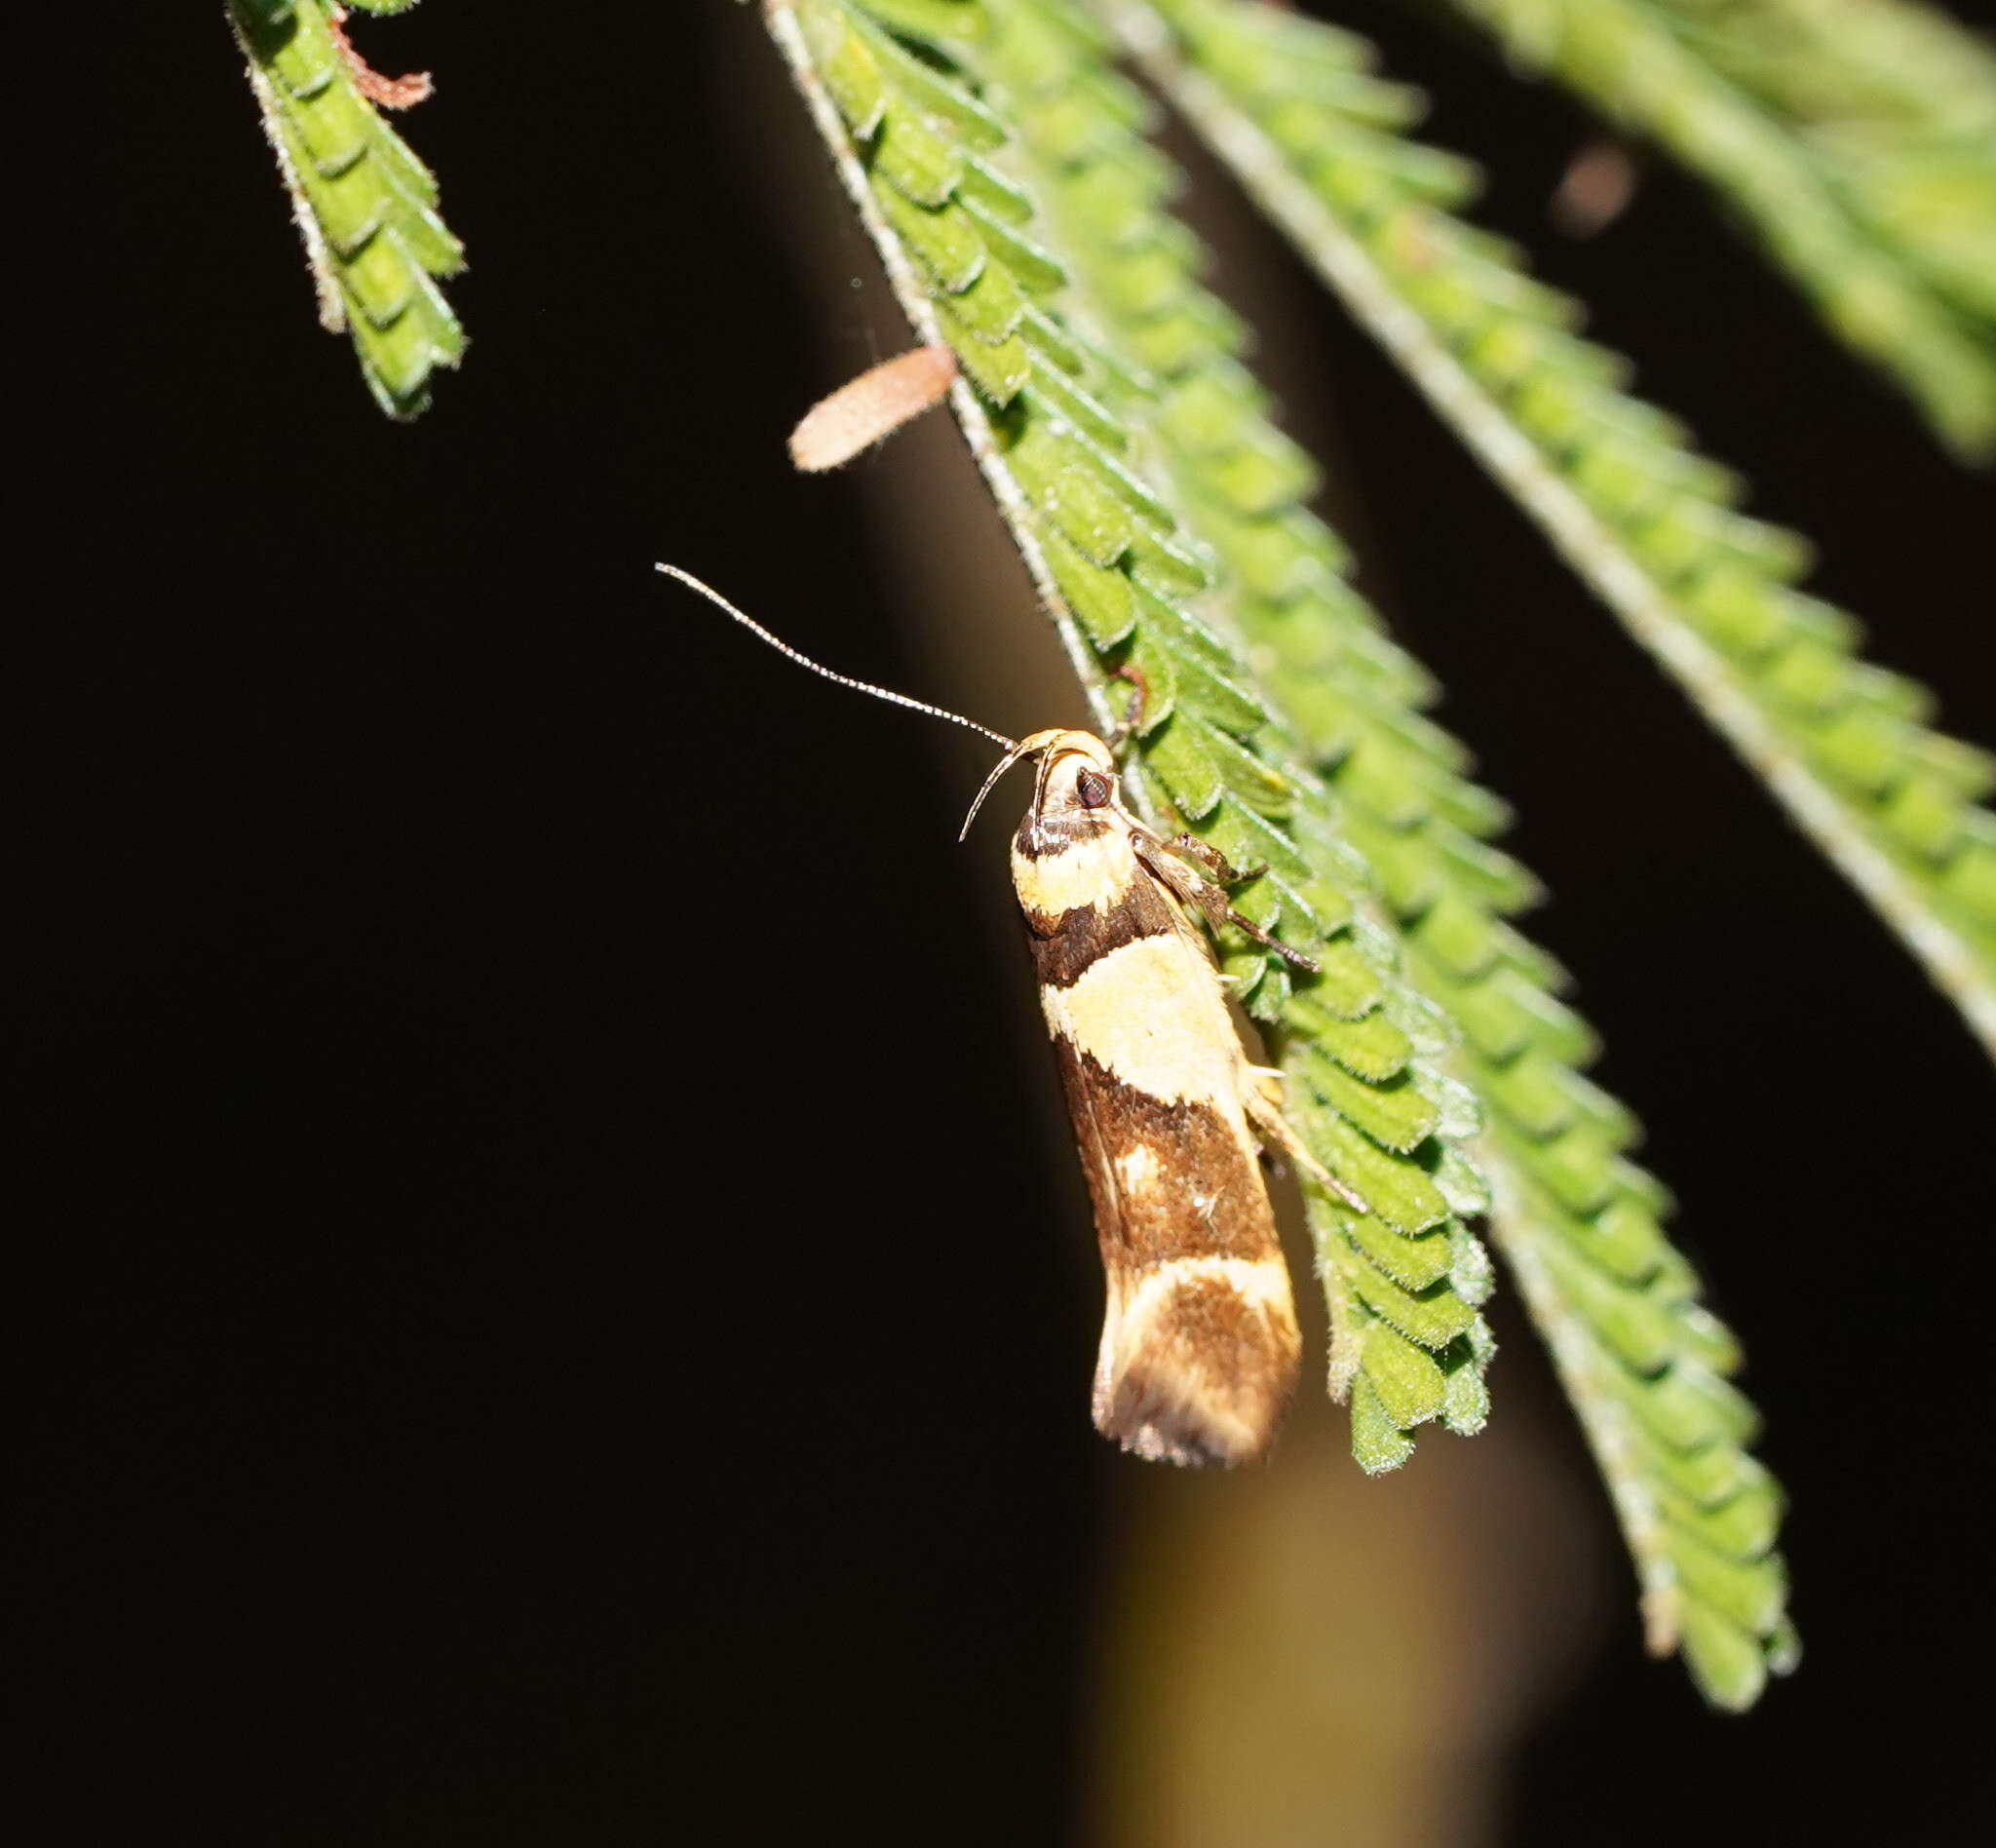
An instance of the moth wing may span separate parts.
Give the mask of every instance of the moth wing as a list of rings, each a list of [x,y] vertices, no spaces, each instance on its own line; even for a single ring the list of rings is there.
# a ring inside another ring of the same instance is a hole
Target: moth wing
[[[1184,1464],[1238,1463],[1266,1451],[1295,1383],[1300,1349],[1287,1273],[1240,1088],[1253,1082],[1202,938],[1162,889],[1144,880],[1123,900],[1141,913],[1116,949],[1102,951],[1078,979],[1056,986],[1050,974],[1075,966],[1056,938],[1034,946],[1075,1136],[1094,1206],[1108,1293],[1094,1387],[1094,1420],[1103,1433],[1143,1456]]]

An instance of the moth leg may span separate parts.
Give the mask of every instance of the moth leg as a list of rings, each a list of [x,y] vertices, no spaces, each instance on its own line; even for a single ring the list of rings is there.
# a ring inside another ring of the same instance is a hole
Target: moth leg
[[[1322,1166],[1305,1145],[1284,1112],[1282,1089],[1286,1074],[1275,1068],[1245,1066],[1243,1099],[1248,1117],[1265,1143],[1278,1148],[1311,1178],[1358,1213],[1370,1214],[1368,1203]],[[1333,1403],[1345,1403],[1362,1361],[1353,1325],[1348,1285],[1325,1269],[1326,1298],[1331,1323],[1326,1386]]]
[[[1319,964],[1283,943],[1252,920],[1233,908],[1224,887],[1188,865],[1178,841],[1193,839],[1185,835],[1168,843],[1146,833],[1135,834],[1135,848],[1140,862],[1186,905],[1199,909],[1215,929],[1226,924],[1233,925],[1305,973],[1318,974]],[[1202,842],[1193,842],[1225,867],[1224,858]]]
[[[1304,1143],[1283,1110],[1282,1085],[1285,1074],[1274,1068],[1247,1066],[1242,1099],[1248,1118],[1264,1140],[1280,1149],[1296,1167],[1357,1213],[1369,1215],[1371,1210],[1363,1197],[1325,1169]]]
[[[1320,972],[1320,965],[1314,960],[1295,950],[1230,906],[1226,913],[1227,921],[1281,956],[1286,962],[1305,973],[1314,975]]]
[[[1166,853],[1178,857],[1177,866],[1144,857],[1144,863],[1182,899],[1198,905],[1214,925],[1230,923],[1305,973],[1318,974],[1318,963],[1296,951],[1231,906],[1222,888],[1259,874],[1263,867],[1245,873],[1234,868],[1218,850],[1187,832],[1153,843]],[[1181,864],[1188,860],[1196,863],[1210,878],[1200,878]],[[1200,889],[1196,897],[1187,888],[1195,882]]]
[[[1238,884],[1266,868],[1257,868],[1250,872],[1238,871],[1216,848],[1189,833],[1182,832],[1162,843],[1171,852],[1196,862],[1214,881],[1226,886]]]
[[[1127,663],[1112,671],[1110,677],[1125,679],[1132,684],[1132,692],[1122,719],[1105,742],[1112,753],[1120,753],[1137,732],[1149,698],[1149,682],[1143,671],[1132,664]]]
[[[1145,830],[1132,830],[1132,843],[1139,862],[1183,904],[1200,911],[1216,927],[1229,919],[1231,908],[1226,891],[1171,851],[1170,845]]]

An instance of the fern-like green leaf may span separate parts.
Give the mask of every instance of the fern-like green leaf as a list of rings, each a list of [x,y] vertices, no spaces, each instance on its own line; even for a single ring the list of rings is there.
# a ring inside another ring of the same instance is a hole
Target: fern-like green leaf
[[[1408,93],[1370,76],[1371,48],[1348,34],[1245,0],[1094,0],[1099,11],[1244,184],[1635,636],[1661,661],[1827,856],[1863,892],[1996,1055],[1996,817],[1975,803],[1996,778],[1989,755],[1928,729],[1933,701],[1921,686],[1860,660],[1856,620],[1793,588],[1810,556],[1800,538],[1736,512],[1737,479],[1691,448],[1675,419],[1623,391],[1627,363],[1575,335],[1576,305],[1530,277],[1514,250],[1452,214],[1476,188],[1471,166],[1401,135],[1415,109]]]
[[[229,14],[298,225],[317,288],[321,322],[330,331],[349,330],[367,385],[385,413],[400,420],[416,416],[427,406],[433,370],[459,363],[466,339],[436,280],[463,268],[462,248],[437,215],[435,178],[369,102],[337,35],[327,0],[230,0]],[[362,0],[376,12],[401,11],[406,0]]]
[[[952,60],[962,95],[924,94],[942,70],[933,54],[908,73],[864,5],[800,6],[792,57],[853,187],[919,329],[980,327],[966,307],[997,263],[1036,283],[1043,327],[1016,372],[962,345],[972,440],[1092,685],[1105,661],[1140,664],[1155,690],[1142,763],[1182,810],[1232,784],[1262,829],[1246,858],[1275,868],[1244,901],[1250,913],[1293,931],[1277,871],[1310,872],[1325,977],[1306,982],[1246,943],[1226,963],[1283,1042],[1294,1110],[1320,1156],[1354,1181],[1376,1209],[1363,1217],[1313,1193],[1309,1209],[1336,1333],[1334,1386],[1351,1386],[1354,1453],[1373,1470],[1401,1462],[1422,1421],[1473,1432],[1485,1417],[1487,1260],[1462,1221],[1489,1204],[1486,1183],[1459,1147],[1478,1122],[1473,1085],[1502,1097],[1486,1143],[1526,1256],[1517,1265],[1602,1460],[1643,1575],[1652,1642],[1682,1647],[1714,1701],[1745,1706],[1790,1651],[1772,1539],[1780,1497],[1744,1449],[1752,1415],[1721,1377],[1737,1359],[1656,1223],[1661,1190],[1622,1157],[1631,1120],[1573,1069],[1591,1036],[1548,991],[1559,977],[1501,917],[1532,894],[1530,877],[1480,840],[1502,821],[1503,806],[1460,777],[1465,753],[1415,711],[1431,689],[1343,580],[1338,543],[1302,508],[1314,468],[1265,418],[1266,398],[1239,363],[1240,324],[1195,282],[1201,248],[1164,207],[1174,173],[1142,137],[1148,105],[1105,68],[1106,44],[1082,12],[1045,0],[988,0]],[[1387,947],[1367,925],[1378,892],[1404,925],[1419,986],[1469,1023],[1449,1082],[1435,1012],[1381,984]],[[1137,498],[1144,518],[1224,569],[1224,588],[1145,583]],[[905,186],[880,174],[899,105],[957,152],[956,175],[907,134],[891,169],[930,192],[914,219]],[[1286,742],[1251,687],[1250,654],[1323,775],[1323,787],[1277,754]],[[1119,494],[1058,449],[1079,436],[1128,482]],[[1328,829],[1326,796],[1376,870],[1366,881]],[[1199,769],[1171,739],[1192,716],[1214,762]],[[1001,348],[1029,324],[983,323],[983,346]],[[982,262],[951,216],[953,208],[979,225]],[[1248,842],[1205,829],[1238,861]],[[905,76],[900,96],[875,72]]]
[[[1870,0],[1454,0],[1499,32],[1515,63],[1544,68],[1624,127],[1667,148],[1745,215],[1769,252],[1814,299],[1828,327],[1898,379],[1944,441],[1971,460],[1996,455],[1996,61],[1977,39],[1923,10]]]
[[[1333,1385],[1351,1392],[1354,1453],[1368,1470],[1397,1466],[1423,1422],[1473,1432],[1483,1419],[1488,1262],[1462,1217],[1482,1196],[1466,1145],[1478,1124],[1470,1097],[1439,1068],[1446,1029],[1398,967],[1399,947],[1363,862],[1337,830],[1330,799],[1266,704],[1212,590],[1218,559],[1182,518],[1145,433],[1159,397],[1145,359],[1105,338],[1106,321],[1073,280],[1074,257],[1052,246],[1037,180],[1046,160],[1108,197],[1126,193],[1155,159],[1133,135],[1147,105],[1101,66],[1072,82],[1074,41],[1038,10],[1010,0],[798,0],[768,18],[907,315],[923,338],[947,342],[963,369],[952,400],[993,493],[1105,724],[1120,704],[1104,688],[1109,670],[1138,665],[1151,690],[1128,773],[1133,798],[1168,829],[1190,828],[1240,867],[1264,869],[1236,896],[1243,912],[1320,963],[1322,975],[1304,978],[1244,936],[1222,943],[1232,992],[1284,1042],[1293,1118],[1320,1159],[1368,1199],[1368,1215],[1316,1203],[1333,1325]],[[1184,235],[1164,213],[1144,211],[1164,246]]]
[[[1489,1107],[1484,1151],[1506,1208],[1496,1221],[1606,1475],[1640,1572],[1652,1646],[1683,1648],[1702,1687],[1720,1705],[1746,1706],[1791,1646],[1778,1598],[1745,1609],[1745,1590],[1781,1584],[1772,1550],[1778,1494],[1746,1451],[1752,1413],[1723,1380],[1737,1357],[1697,1297],[1693,1274],[1660,1229],[1661,1188],[1624,1156],[1636,1132],[1631,1114],[1579,1074],[1593,1035],[1554,995],[1561,972],[1505,921],[1537,892],[1529,873],[1485,842],[1506,819],[1504,804],[1466,779],[1467,751],[1421,714],[1434,690],[1344,577],[1345,549],[1305,505],[1319,482],[1313,462],[1270,421],[1268,396],[1242,361],[1243,327],[1197,281],[1205,250],[1164,212],[1178,175],[1128,128],[1091,137],[1086,160],[1064,152],[1075,93],[1103,95],[1105,44],[1074,8],[1052,0],[1010,0],[985,63],[999,75],[1055,238],[1107,336],[1152,370],[1157,389],[1131,404],[1190,521],[1227,567],[1226,601],[1270,692],[1307,749],[1403,932],[1417,984],[1462,1026],[1453,1066]],[[1310,1203],[1322,1262],[1350,1281],[1362,1344],[1379,1347],[1380,1399],[1390,1409],[1460,1398],[1467,1418],[1481,1413],[1475,1371],[1434,1365],[1370,1299],[1368,1266],[1415,1296],[1451,1272],[1473,1300],[1489,1286],[1462,1275],[1481,1254],[1452,1250],[1445,1236],[1390,1240],[1326,1201]],[[1321,1094],[1343,1099],[1375,1050],[1351,1038],[1331,1062],[1310,1044],[1291,1045],[1289,1059]],[[1459,1213],[1489,1205],[1474,1173],[1438,1169],[1431,1177]],[[1390,1419],[1372,1440],[1391,1447]]]

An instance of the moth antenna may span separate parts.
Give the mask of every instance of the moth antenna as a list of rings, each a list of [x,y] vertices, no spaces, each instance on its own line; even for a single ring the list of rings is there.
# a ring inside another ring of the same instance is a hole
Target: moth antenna
[[[659,561],[655,569],[684,583],[790,661],[832,682],[910,710],[953,722],[992,740],[1011,752],[999,767],[1001,771],[1017,759],[1019,751],[1016,741],[966,716],[881,686],[839,674],[820,664],[777,636],[701,580],[677,566]],[[999,773],[994,772],[985,787],[986,790]]]
[[[1029,752],[1025,744],[1011,744],[1006,755],[994,767],[978,792],[969,810],[959,834],[959,843],[966,838],[984,801],[1004,774]]]

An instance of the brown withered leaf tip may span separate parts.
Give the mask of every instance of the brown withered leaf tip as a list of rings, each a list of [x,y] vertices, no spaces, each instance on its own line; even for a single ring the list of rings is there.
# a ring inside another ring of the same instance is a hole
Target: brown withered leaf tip
[[[414,73],[392,78],[374,70],[352,44],[345,30],[348,9],[337,4],[329,9],[328,27],[333,43],[352,73],[359,93],[376,106],[392,110],[405,110],[427,99],[435,91],[431,72]]]

